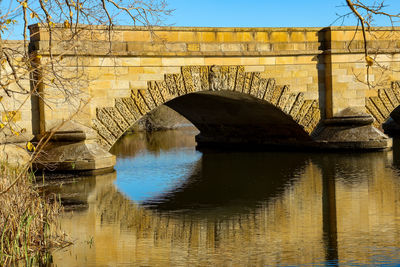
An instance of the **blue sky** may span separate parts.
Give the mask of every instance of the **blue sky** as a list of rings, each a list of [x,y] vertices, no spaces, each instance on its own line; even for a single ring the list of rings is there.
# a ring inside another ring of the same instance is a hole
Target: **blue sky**
[[[343,14],[347,12],[347,7],[343,7],[346,0],[309,0],[305,1],[297,0],[286,0],[282,1],[276,0],[173,0],[168,1],[170,7],[176,11],[173,14],[167,21],[168,24],[173,24],[176,26],[187,26],[230,27],[234,26],[239,27],[311,27],[328,26],[334,22],[338,13]],[[386,0],[385,3],[390,6],[386,10],[400,12],[400,0]],[[377,19],[377,25],[387,25],[387,20]],[[355,21],[351,19],[345,20],[345,25],[355,25]],[[336,26],[342,23],[337,21]],[[369,0],[363,2],[374,2]]]
[[[343,14],[349,11],[344,5],[346,0],[309,0],[305,1],[297,0],[286,0],[282,1],[276,0],[176,0],[167,0],[170,8],[175,10],[171,16],[165,21],[165,25],[178,26],[228,27],[314,27],[329,26],[338,18],[338,14]],[[400,12],[400,0],[384,0],[388,6],[387,11],[392,12]],[[22,39],[21,28],[17,26],[9,37],[9,39]],[[17,1],[15,0],[0,0],[0,9],[4,10],[9,5],[10,1]],[[381,26],[388,25],[388,19],[377,18],[376,25]],[[356,25],[355,19],[348,19],[344,21],[344,25]],[[333,25],[339,25],[343,22],[339,21]],[[373,2],[373,0],[365,0],[364,2]],[[125,20],[119,20],[123,25]],[[3,36],[6,40],[8,36]]]

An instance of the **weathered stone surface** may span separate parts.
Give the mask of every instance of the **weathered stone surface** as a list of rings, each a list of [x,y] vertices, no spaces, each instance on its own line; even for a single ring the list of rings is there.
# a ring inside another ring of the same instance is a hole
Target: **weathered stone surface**
[[[299,111],[301,107],[302,107],[305,100],[304,98],[304,94],[303,93],[299,93],[293,105],[291,110],[290,111],[289,115],[293,117],[294,118],[296,118]]]
[[[102,124],[99,120],[95,119],[91,122],[93,122],[93,128],[95,129],[99,136],[99,138],[103,139],[105,141],[100,141],[101,144],[105,145],[104,142],[108,143],[106,144],[108,145],[104,146],[110,148],[115,141],[116,141],[116,137],[112,134],[108,128]]]
[[[261,79],[261,74],[257,72],[255,73],[254,74],[252,80],[250,91],[249,93],[257,98],[260,85]]]
[[[237,73],[238,67],[236,66],[229,66],[228,81],[228,87],[227,85],[228,90],[235,90],[236,80]]]
[[[391,86],[392,90],[396,97],[399,102],[400,102],[400,84],[399,84],[400,82],[396,81],[393,81],[391,84]]]
[[[323,147],[334,149],[374,150],[384,150],[392,147],[392,141],[393,140],[372,126],[373,119],[371,115],[358,112],[358,111],[348,108],[334,118],[325,120],[318,131],[318,135],[313,139]]]
[[[400,105],[400,101],[397,98],[392,88],[388,88],[384,89],[387,96],[393,107],[398,107],[396,106]]]
[[[200,66],[192,66],[191,68],[191,72],[193,84],[193,91],[200,91],[202,90],[201,75],[200,70]]]
[[[384,120],[385,120],[383,116],[378,110],[374,104],[371,99],[367,98],[366,101],[366,106],[367,112],[368,112],[373,116],[375,120],[374,125],[375,127],[379,127],[380,124],[384,122]]]
[[[384,105],[388,111],[392,111],[394,108],[394,107],[386,94],[385,90],[383,89],[379,89],[378,91],[378,95]]]
[[[251,89],[251,85],[253,77],[254,74],[252,73],[247,72],[246,74],[245,72],[244,83],[244,84],[242,92],[246,94],[249,94]]]
[[[94,120],[93,123],[97,133],[91,128],[81,124],[71,121],[61,126],[54,134],[52,139],[46,145],[38,156],[34,163],[38,167],[43,169],[49,166],[53,169],[62,170],[68,170],[83,171],[103,169],[111,170],[116,163],[115,156],[110,154],[106,149],[109,149],[116,139],[115,135],[107,128],[99,120]],[[102,117],[107,115],[106,109],[98,109],[98,116]],[[81,139],[82,133],[85,138]]]
[[[100,135],[99,134],[97,141],[98,144],[103,148],[108,151],[109,151],[112,146],[111,144]],[[112,141],[114,142],[117,140]]]
[[[285,87],[280,85],[275,85],[275,87],[273,89],[272,96],[270,101],[273,105],[277,105],[283,91]]]
[[[34,135],[29,133],[24,133],[17,135],[13,134],[11,130],[6,127],[7,128],[2,128],[0,132],[0,144],[10,144],[21,143],[25,143],[33,139],[34,137]]]
[[[19,167],[24,166],[30,161],[31,157],[29,153],[24,148],[26,143],[14,143],[12,144],[4,144],[0,145],[0,158],[1,162],[6,162],[10,165],[14,167]]]
[[[245,74],[244,67],[242,66],[238,66],[237,74],[236,78],[236,82],[235,91],[242,92],[243,90],[245,78]]]
[[[376,128],[381,128],[382,124],[391,116],[395,121],[400,121],[400,116],[398,116],[397,108],[400,103],[400,85],[398,81],[391,82],[391,88],[381,89],[377,91],[378,96],[372,96],[365,99],[365,106],[368,113],[372,115],[375,120],[373,124]],[[392,130],[395,129],[392,127],[388,127]]]
[[[126,129],[129,128],[130,125],[118,111],[117,108],[113,107],[106,107],[101,109],[107,112],[121,130],[123,132],[125,132]]]
[[[152,81],[148,82],[148,91],[152,99],[155,104],[155,106],[157,106],[161,105],[165,102],[164,99],[161,94],[158,88],[157,83],[156,81]]]
[[[225,90],[229,90],[228,85],[228,73],[229,69],[228,66],[211,66],[210,69],[209,74],[209,78],[210,90],[213,91]]]
[[[384,118],[388,118],[388,117],[390,113],[388,109],[386,107],[382,101],[380,97],[370,97],[370,99],[377,108],[380,113],[381,113]]]
[[[208,76],[210,87],[210,91],[217,91],[221,89],[222,89],[222,79],[223,79],[220,66],[211,66],[209,70],[209,78]]]
[[[168,89],[167,82],[165,81],[159,81],[161,82],[156,82],[157,86],[162,97],[164,101],[164,103],[176,97],[176,95],[171,93],[173,92],[172,91]]]
[[[200,72],[201,86],[202,90],[208,90],[210,89],[209,80],[209,70],[207,66],[201,66],[200,68]]]
[[[142,131],[154,131],[163,130],[176,129],[182,127],[190,126],[192,124],[188,120],[172,109],[165,105],[161,105],[147,114],[143,117],[128,130],[135,132]]]
[[[48,144],[44,149],[45,153],[42,154],[35,163],[36,166],[42,169],[46,168],[46,166],[51,166],[52,170],[56,169],[57,170],[85,171],[105,169],[111,171],[116,163],[116,157],[103,148],[99,146],[99,144],[94,141],[83,141],[75,143],[61,142],[62,143],[55,142]]]
[[[93,140],[97,138],[97,133],[91,128],[76,122],[76,121],[71,120],[66,122],[65,122],[59,126],[55,129],[52,130],[55,131],[50,140],[53,141],[74,141]]]
[[[139,92],[139,90],[132,90],[131,98],[132,98],[137,108],[138,112],[142,115],[143,115],[150,111],[151,110],[148,106],[144,100],[142,96]]]
[[[279,98],[277,105],[277,107],[278,107],[283,110],[285,106],[287,101],[288,101],[290,94],[290,90],[288,86],[284,86],[280,97]]]
[[[182,68],[182,76],[184,81],[184,85],[186,93],[194,92],[195,91],[194,89],[193,76],[192,78],[191,67],[189,66],[185,66],[183,67]]]
[[[310,133],[308,134],[312,134],[312,133],[317,126],[321,119],[321,113],[319,108],[316,104],[315,108],[313,105],[313,111],[311,117],[311,119],[307,126],[305,128],[306,132]]]
[[[147,89],[142,89],[138,90],[139,95],[141,96],[144,102],[147,106],[149,111],[153,110],[157,105],[154,101],[149,90]]]
[[[221,87],[222,90],[230,90],[229,85],[229,66],[221,66],[220,70],[221,72],[220,76],[221,75],[220,79]]]
[[[123,98],[121,99],[124,104],[125,104],[129,111],[132,115],[135,121],[139,119],[141,116],[141,115],[133,99],[134,98],[128,97],[130,98]]]
[[[265,94],[267,87],[268,80],[264,78],[261,78],[260,81],[259,89],[258,89],[256,97],[260,99],[264,99]]]
[[[264,96],[264,100],[268,101],[269,102],[273,102],[270,100],[272,100],[276,83],[275,79],[271,78],[269,79],[268,80],[267,85]]]
[[[307,112],[302,119],[299,120],[299,124],[303,126],[306,130],[309,124],[312,120],[314,116],[317,116],[316,112],[319,111],[318,102],[315,100],[314,100],[311,105],[311,106]]]
[[[97,118],[109,131],[115,138],[117,138],[123,133],[121,129],[118,125],[114,120],[106,111],[104,108],[98,108],[97,111]]]
[[[290,114],[290,112],[294,104],[294,103],[296,100],[298,94],[294,93],[290,93],[290,94],[283,109],[283,112],[287,113],[285,114]]]
[[[167,88],[169,92],[169,95],[176,95],[178,94],[178,90],[176,86],[175,77],[174,79],[174,74],[165,74],[166,89]]]
[[[123,117],[129,125],[133,124],[136,120],[135,116],[130,112],[128,108],[123,101],[123,99],[121,98],[119,98],[115,100],[115,107],[118,111]]]
[[[303,104],[294,118],[295,120],[295,121],[299,122],[304,118],[308,111],[310,109],[313,102],[312,100],[305,100],[303,103]]]
[[[174,74],[173,76],[175,81],[177,92],[177,93],[179,96],[183,95],[187,93],[186,90],[185,85],[184,83],[182,74]]]

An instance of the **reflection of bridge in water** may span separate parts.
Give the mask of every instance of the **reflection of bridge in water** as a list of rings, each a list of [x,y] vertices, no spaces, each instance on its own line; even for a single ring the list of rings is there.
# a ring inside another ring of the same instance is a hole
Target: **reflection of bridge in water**
[[[78,187],[87,193],[88,208],[81,212],[75,212],[71,220],[67,213],[62,223],[65,230],[73,232],[73,237],[88,241],[93,236],[94,243],[90,246],[84,242],[78,242],[72,249],[72,257],[66,257],[70,252],[55,254],[56,265],[77,266],[95,264],[128,263],[137,265],[164,266],[208,265],[213,266],[260,266],[273,264],[290,265],[317,263],[338,259],[343,265],[352,261],[363,264],[373,263],[379,250],[400,251],[400,226],[398,219],[400,212],[396,204],[400,200],[398,171],[389,168],[392,154],[389,152],[363,155],[323,155],[299,156],[285,162],[283,154],[263,158],[251,157],[247,163],[237,167],[234,154],[223,159],[221,154],[205,154],[198,163],[191,176],[178,190],[165,194],[150,204],[150,209],[132,203],[112,185],[115,174],[96,177],[85,181],[86,185],[78,184],[71,191],[76,192]],[[221,173],[208,171],[221,167]],[[238,175],[247,182],[238,181]],[[253,169],[264,170],[261,174]],[[396,253],[392,253],[392,257],[398,257]],[[386,256],[387,261],[391,261],[390,256]]]

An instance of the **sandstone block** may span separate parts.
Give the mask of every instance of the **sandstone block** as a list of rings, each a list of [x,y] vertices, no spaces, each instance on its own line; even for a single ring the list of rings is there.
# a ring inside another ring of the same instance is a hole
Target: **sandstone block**
[[[270,35],[270,41],[276,43],[284,42],[288,42],[289,40],[289,34],[286,32],[271,32]]]
[[[158,66],[162,65],[162,58],[156,57],[142,57],[144,58],[140,58],[140,66]]]

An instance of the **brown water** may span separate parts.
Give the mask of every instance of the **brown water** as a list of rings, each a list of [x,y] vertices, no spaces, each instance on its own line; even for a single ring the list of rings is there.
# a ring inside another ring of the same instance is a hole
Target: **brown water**
[[[115,173],[77,180],[52,189],[71,203],[79,204],[79,209],[65,212],[62,221],[63,228],[76,243],[72,247],[54,253],[54,266],[220,266],[357,265],[400,265],[400,151],[397,142],[393,151],[361,154],[250,152],[199,152],[195,150],[194,131],[190,129],[126,136],[112,150],[118,156]]]

